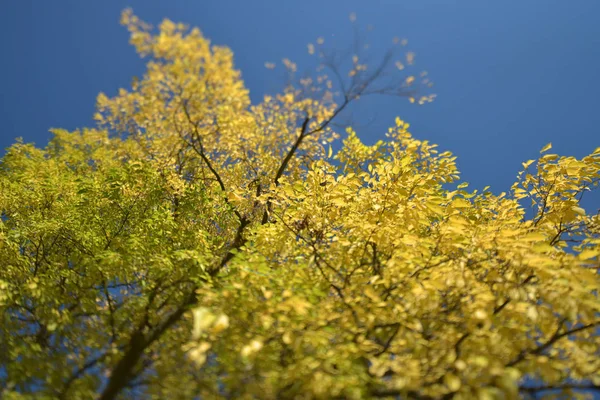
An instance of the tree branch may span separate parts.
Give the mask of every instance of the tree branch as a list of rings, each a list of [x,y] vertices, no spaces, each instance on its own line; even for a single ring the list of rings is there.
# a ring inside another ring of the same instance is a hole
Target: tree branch
[[[572,390],[589,390],[600,391],[600,385],[596,385],[592,383],[584,383],[576,384],[564,383],[566,384],[550,385],[539,386],[533,387],[529,387],[525,386],[519,387],[519,391],[524,392],[531,394],[547,391]]]
[[[308,124],[311,118],[307,115],[304,120],[302,124],[300,133],[298,137],[286,155],[275,175],[274,182],[277,185],[279,185],[279,180],[283,174],[289,162],[305,137],[314,132],[307,133]]]
[[[188,110],[187,105],[187,101],[183,101],[183,109],[188,121],[194,130],[195,141],[193,137],[192,141],[185,140],[180,133],[181,138],[190,145],[195,152],[199,155],[215,178],[222,192],[226,194],[226,188],[223,180],[218,172],[213,166],[211,161],[207,156],[204,147],[200,138],[200,134],[198,130],[198,123],[194,123]],[[245,219],[240,213],[229,201],[227,197],[225,197],[225,201],[231,208],[240,222]],[[195,142],[196,141],[198,145]]]
[[[595,322],[577,327],[560,333],[560,329],[564,320],[562,320],[559,327],[550,339],[545,343],[529,351],[523,351],[513,360],[506,365],[507,367],[513,366],[524,360],[528,355],[536,355],[540,354],[544,351],[549,348],[555,343],[561,339],[568,336],[600,325],[600,321]]]
[[[98,400],[112,400],[116,398],[120,392],[128,386],[129,382],[136,377],[133,371],[147,349],[165,333],[170,328],[179,321],[185,312],[193,305],[197,303],[196,291],[195,286],[186,297],[183,303],[148,335],[144,335],[144,331],[146,327],[149,310],[147,306],[146,317],[138,326],[130,338],[127,349],[123,356],[112,370],[107,383]]]

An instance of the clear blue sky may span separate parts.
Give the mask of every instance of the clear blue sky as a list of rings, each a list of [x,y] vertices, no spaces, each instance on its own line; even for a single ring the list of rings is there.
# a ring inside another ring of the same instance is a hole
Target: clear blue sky
[[[278,87],[278,76],[264,67],[265,61],[278,61],[287,56],[300,64],[307,59],[306,44],[318,37],[335,38],[341,43],[350,43],[351,31],[348,15],[356,11],[360,25],[373,24],[375,29],[370,36],[376,50],[385,48],[393,36],[409,38],[409,49],[416,51],[418,67],[427,70],[436,84],[437,101],[422,108],[396,98],[368,99],[355,112],[362,122],[376,117],[376,121],[358,132],[368,143],[380,139],[397,114],[412,124],[413,135],[432,141],[456,154],[465,180],[475,189],[490,183],[495,192],[508,189],[523,161],[537,157],[539,149],[549,141],[559,154],[583,156],[600,145],[600,0],[516,0],[494,1],[468,0],[344,0],[283,0],[73,1],[2,1],[0,5],[0,89],[2,96],[0,111],[0,149],[9,146],[18,135],[41,146],[47,144],[49,127],[77,128],[91,125],[96,94],[101,91],[111,95],[120,87],[127,87],[133,76],[142,74],[144,65],[128,44],[127,31],[118,24],[121,9],[130,6],[143,19],[155,24],[165,17],[199,27],[215,43],[230,46],[254,101]]]

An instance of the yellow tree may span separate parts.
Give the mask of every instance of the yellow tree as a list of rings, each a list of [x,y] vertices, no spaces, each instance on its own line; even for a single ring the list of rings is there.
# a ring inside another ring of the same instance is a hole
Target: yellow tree
[[[71,132],[57,130],[46,149],[19,142],[8,149],[0,164],[0,310],[0,385],[3,399],[85,399],[146,398],[255,399],[401,398],[412,399],[507,399],[549,396],[583,397],[600,388],[599,287],[600,217],[581,208],[581,195],[597,186],[600,175],[600,148],[581,159],[550,154],[547,145],[538,159],[523,163],[523,171],[507,193],[469,191],[460,181],[453,154],[412,136],[400,118],[387,134],[387,139],[367,147],[350,128],[334,156],[329,144],[340,137],[331,123],[351,103],[368,94],[391,93],[424,103],[432,96],[416,97],[417,78],[405,74],[396,86],[381,86],[386,68],[412,63],[412,53],[401,62],[388,55],[377,66],[364,65],[359,56],[352,57],[348,72],[337,67],[332,57],[322,56],[325,71],[253,106],[228,48],[213,45],[196,30],[165,20],[156,33],[128,10],[122,15],[138,53],[149,57],[146,74],[114,97],[98,96],[97,128]],[[296,65],[285,61],[292,74]]]

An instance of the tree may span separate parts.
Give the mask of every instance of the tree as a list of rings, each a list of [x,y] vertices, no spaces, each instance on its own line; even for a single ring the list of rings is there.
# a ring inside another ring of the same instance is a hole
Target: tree
[[[528,160],[508,194],[470,191],[460,182],[454,155],[408,133],[409,125],[398,118],[384,140],[367,147],[350,128],[335,156],[328,144],[339,138],[331,123],[348,104],[369,93],[393,93],[415,99],[414,77],[405,78],[400,86],[390,86],[384,71],[394,60],[389,56],[370,69],[355,56],[349,73],[342,74],[330,57],[322,57],[336,83],[321,75],[252,106],[229,49],[212,45],[196,30],[164,20],[157,34],[128,10],[122,15],[137,51],[150,57],[145,75],[114,97],[98,96],[98,127],[72,132],[56,129],[46,149],[19,142],[8,149],[0,164],[0,309],[0,380],[3,398],[113,399],[118,398],[315,398],[506,399],[561,394],[578,398],[600,388],[599,280],[600,218],[579,207],[582,195],[599,184],[600,148],[582,159],[551,154],[547,145],[538,160]]]

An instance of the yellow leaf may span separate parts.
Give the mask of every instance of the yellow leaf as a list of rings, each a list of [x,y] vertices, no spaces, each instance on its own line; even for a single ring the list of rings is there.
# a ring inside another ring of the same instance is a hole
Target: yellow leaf
[[[304,315],[307,313],[307,309],[311,308],[311,304],[301,298],[297,297],[293,297],[287,301],[289,302],[289,303],[292,308],[300,315]]]
[[[534,160],[529,160],[527,161],[522,163],[524,169],[526,169],[534,162],[536,161]]]
[[[496,391],[499,389],[489,388],[479,388],[477,391],[477,399],[480,400],[494,400],[498,398],[498,394]]]
[[[461,388],[462,383],[459,377],[451,373],[449,373],[444,376],[444,384],[453,392],[457,391]]]
[[[534,232],[526,235],[520,239],[521,241],[530,242],[543,241],[547,239],[546,235],[543,234],[538,232]]]
[[[215,319],[214,313],[213,315],[208,308],[200,307],[192,310],[194,322],[193,323],[192,337],[197,340],[207,328],[211,326]]]
[[[262,341],[255,339],[248,344],[243,347],[241,351],[241,355],[244,357],[248,357],[254,354],[262,349],[263,345]]]
[[[552,143],[549,143],[543,147],[540,151],[540,153],[543,153],[551,149],[552,147]]]
[[[485,310],[479,309],[475,311],[473,315],[476,319],[480,320],[484,320],[489,317]]]
[[[571,207],[571,209],[577,214],[581,215],[585,215],[586,213],[584,209],[580,207],[576,206]]]
[[[372,300],[377,302],[380,301],[380,297],[379,296],[371,286],[367,286],[364,290],[364,294]]]
[[[532,306],[528,308],[526,314],[529,319],[534,322],[537,320],[539,315],[537,309],[533,306]]]
[[[229,320],[228,316],[224,314],[220,314],[217,318],[213,325],[211,329],[212,333],[219,333],[224,330],[229,326]]]
[[[542,157],[542,159],[545,161],[553,161],[558,159],[560,157],[556,154],[547,154]]]
[[[533,244],[532,250],[533,252],[538,253],[546,253],[551,252],[555,249],[547,243],[538,243],[534,245]]]
[[[207,356],[205,352],[198,348],[192,348],[188,353],[188,355],[197,367],[200,367],[206,362]]]
[[[599,255],[600,254],[600,250],[596,249],[585,249],[578,254],[578,258],[581,260],[587,260],[595,257]]]
[[[444,213],[444,208],[438,204],[432,202],[428,202],[426,205],[426,207],[434,213],[439,215],[443,215]]]
[[[467,208],[471,206],[471,203],[468,201],[464,199],[460,198],[457,198],[453,200],[452,205],[453,207],[458,208]]]

